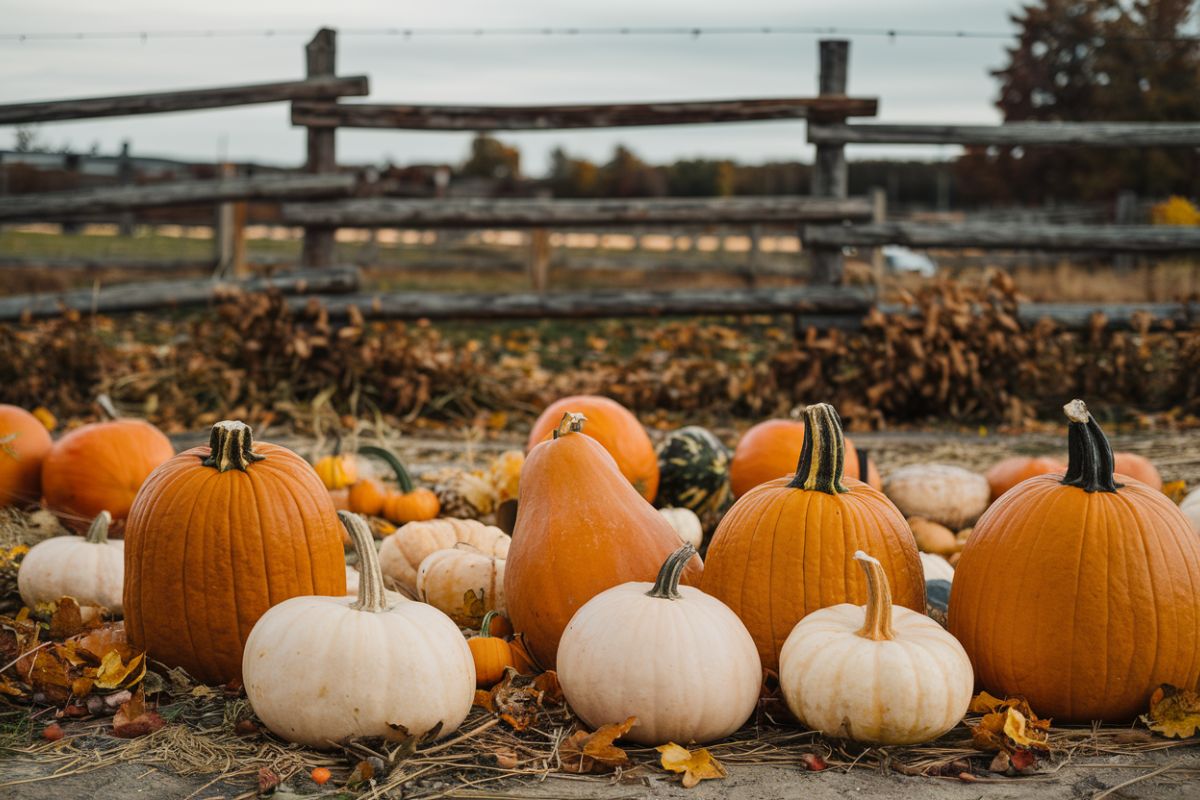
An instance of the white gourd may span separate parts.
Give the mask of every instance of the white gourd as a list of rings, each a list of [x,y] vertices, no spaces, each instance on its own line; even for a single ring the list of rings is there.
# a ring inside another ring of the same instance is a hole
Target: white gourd
[[[438,518],[433,520],[408,522],[384,539],[379,549],[379,560],[384,575],[415,596],[417,575],[421,562],[435,551],[452,548],[461,543],[469,545],[483,553],[506,559],[511,538],[498,528],[470,519]]]
[[[699,549],[703,542],[703,526],[698,516],[689,508],[663,508],[659,510],[662,515],[668,521],[679,536],[682,542],[690,544],[695,548]]]
[[[421,562],[416,579],[417,596],[422,601],[430,604],[442,611],[462,627],[479,628],[486,612],[506,613],[503,588],[505,567],[505,559],[483,553],[468,545],[460,543],[453,548],[435,551]]]
[[[988,506],[991,492],[987,479],[982,475],[958,466],[943,464],[912,464],[892,472],[884,482],[884,492],[906,517],[922,517],[956,531],[973,524]]]
[[[33,546],[22,561],[18,574],[18,590],[23,602],[31,608],[40,603],[56,601],[64,596],[73,596],[89,618],[101,607],[116,615],[123,614],[122,597],[124,573],[124,545],[122,540],[109,540],[107,536],[112,517],[108,511],[103,511],[93,521],[86,536],[58,536],[43,541]]]

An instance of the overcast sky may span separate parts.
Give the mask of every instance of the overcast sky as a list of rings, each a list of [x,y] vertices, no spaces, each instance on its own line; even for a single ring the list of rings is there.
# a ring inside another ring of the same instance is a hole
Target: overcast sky
[[[549,0],[450,0],[438,4],[371,0],[307,3],[294,0],[214,0],[186,5],[145,0],[100,4],[84,0],[0,1],[2,33],[149,31],[147,40],[0,41],[0,103],[284,80],[302,76],[304,36],[191,39],[154,37],[154,30],[316,28],[579,26],[846,26],[1009,31],[1016,0],[749,0],[702,4],[672,0],[608,0],[583,4]],[[811,95],[816,93],[817,37],[796,35],[669,37],[397,37],[343,34],[339,39],[338,73],[369,75],[374,102],[485,103],[609,102]],[[850,94],[880,97],[880,122],[995,122],[996,83],[987,71],[1002,64],[1007,40],[851,36]],[[39,125],[39,139],[50,145],[112,152],[128,137],[136,154],[213,160],[223,153],[232,159],[294,164],[303,158],[303,133],[290,127],[286,103],[234,109]],[[686,157],[727,157],[750,163],[811,157],[801,121],[742,124],[505,134],[500,137],[521,147],[526,173],[541,174],[555,145],[600,162],[621,142],[655,163]],[[338,157],[345,162],[461,161],[469,143],[469,134],[349,130],[338,133]],[[850,156],[949,157],[954,148],[852,148]],[[0,127],[0,147],[11,147],[16,129]]]

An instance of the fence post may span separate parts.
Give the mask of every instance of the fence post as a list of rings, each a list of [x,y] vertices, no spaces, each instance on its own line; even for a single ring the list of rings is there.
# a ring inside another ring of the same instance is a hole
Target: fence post
[[[846,198],[848,192],[847,168],[843,144],[817,144],[811,186],[811,195],[818,197]],[[821,40],[819,44],[819,96],[845,96],[847,87],[849,40]],[[834,285],[840,283],[843,277],[843,260],[840,248],[813,248],[811,252],[811,283],[815,285]],[[822,117],[820,122],[839,123],[846,121],[844,117]]]
[[[1115,221],[1116,225],[1129,225],[1137,223],[1137,198],[1136,193],[1130,190],[1121,190],[1116,198]],[[1114,266],[1121,271],[1130,271],[1135,265],[1135,255],[1127,253],[1115,255]]]
[[[887,211],[887,191],[881,187],[873,187],[870,192],[872,211],[872,223],[880,224],[886,221]],[[881,284],[885,274],[885,261],[882,247],[875,247],[872,251],[872,268],[875,279],[877,285]]]
[[[224,277],[246,277],[244,230],[247,216],[247,203],[243,201],[218,203],[216,214],[216,224],[214,232],[214,242],[216,262],[216,275]],[[232,163],[221,164],[221,177],[232,177],[236,176],[236,168]]]
[[[532,289],[537,292],[544,292],[548,288],[549,268],[551,253],[550,234],[546,228],[532,228],[529,233],[530,250],[529,273]]]
[[[335,142],[336,128],[311,128],[307,129],[307,148],[306,171],[315,174],[329,174],[337,171]],[[310,78],[334,76],[336,65],[336,31],[323,27],[306,46],[306,75]],[[334,259],[335,229],[322,227],[305,227],[301,264],[307,267],[328,267],[333,265]]]
[[[117,180],[119,185],[124,186],[132,184],[134,176],[130,151],[130,140],[123,140],[118,158],[117,167]],[[133,234],[134,220],[134,214],[130,210],[121,214],[119,224],[119,235],[123,237],[129,237]]]

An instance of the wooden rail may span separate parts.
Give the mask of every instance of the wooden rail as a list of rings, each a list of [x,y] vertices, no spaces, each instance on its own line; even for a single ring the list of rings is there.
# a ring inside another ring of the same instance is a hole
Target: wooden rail
[[[903,222],[807,228],[802,235],[806,246],[830,247],[900,245],[917,248],[1029,249],[1054,251],[1177,252],[1200,250],[1200,228],[1180,226],[1118,226],[1001,224],[983,223],[931,224]]]
[[[1200,147],[1200,123],[1046,122],[1016,122],[999,125],[904,125],[882,124],[826,124],[814,122],[808,125],[808,141],[817,144],[943,144],[1021,146],[1051,146],[1074,145],[1101,147],[1148,147],[1169,146]]]

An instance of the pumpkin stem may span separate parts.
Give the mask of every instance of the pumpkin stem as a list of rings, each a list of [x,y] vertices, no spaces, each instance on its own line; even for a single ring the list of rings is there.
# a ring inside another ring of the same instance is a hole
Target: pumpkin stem
[[[382,572],[373,537],[367,524],[361,516],[339,509],[338,516],[347,530],[359,560],[358,567],[360,574],[359,590],[356,601],[350,606],[354,609],[372,613],[378,613],[387,610],[388,604],[385,592]]]
[[[495,610],[489,610],[484,616],[481,625],[479,636],[482,638],[491,638],[490,631],[490,626],[492,619],[499,613]]]
[[[804,412],[805,426],[803,445],[796,473],[789,487],[811,491],[819,491],[829,494],[845,493],[849,491],[843,484],[845,457],[845,443],[839,417],[835,409],[830,404],[820,403],[806,407]]]
[[[263,455],[253,452],[253,444],[252,429],[243,422],[235,420],[225,420],[212,425],[210,439],[210,455],[200,462],[205,466],[216,468],[220,472],[236,469],[246,471],[251,463],[265,459]]]
[[[860,550],[854,556],[866,574],[868,593],[863,627],[857,632],[859,636],[876,641],[886,641],[894,638],[892,626],[892,597],[887,578],[879,561]]]
[[[1068,467],[1061,484],[1083,489],[1087,492],[1115,492],[1124,485],[1114,481],[1114,459],[1111,447],[1105,435],[1083,401],[1076,399],[1064,406],[1064,411],[1070,422],[1068,433]]]
[[[385,448],[370,445],[360,447],[358,451],[361,455],[378,457],[387,463],[392,470],[402,493],[406,494],[413,491],[414,485],[410,475],[399,459],[391,452]]]
[[[553,432],[553,438],[556,439],[568,433],[574,432],[578,433],[583,431],[583,424],[587,419],[582,413],[566,412],[558,425]]]
[[[671,600],[679,600],[682,596],[678,589],[681,576],[687,564],[696,552],[695,548],[691,543],[686,543],[667,557],[659,571],[656,581],[652,589],[645,594],[650,597]]]
[[[90,526],[85,539],[90,543],[95,544],[103,544],[107,542],[109,529],[112,521],[112,516],[109,511],[103,510],[95,517]]]

